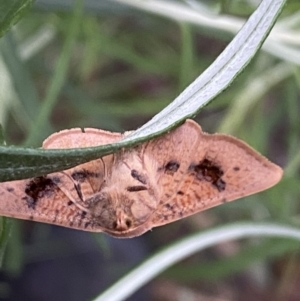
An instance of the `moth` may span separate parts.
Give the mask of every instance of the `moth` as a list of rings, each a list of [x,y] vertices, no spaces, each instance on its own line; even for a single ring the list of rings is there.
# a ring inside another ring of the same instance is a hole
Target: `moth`
[[[140,235],[154,227],[161,226],[215,206],[267,189],[276,184],[282,178],[282,169],[258,153],[245,143],[233,137],[221,134],[208,134],[203,132],[198,124],[188,119],[184,124],[164,135],[127,150],[123,149],[117,152],[61,172],[57,172],[34,178],[0,183],[0,215],[16,218],[48,223],[83,230],[97,232],[105,232],[115,237],[128,238]],[[43,142],[43,149],[61,149],[96,146],[115,142],[123,138],[124,134],[110,132],[98,129],[87,128],[83,131],[79,128],[54,133]]]

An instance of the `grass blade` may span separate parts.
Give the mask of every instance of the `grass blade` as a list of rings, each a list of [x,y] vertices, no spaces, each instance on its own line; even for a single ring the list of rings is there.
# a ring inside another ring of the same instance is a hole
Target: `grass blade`
[[[300,229],[292,227],[274,224],[236,223],[232,225],[222,226],[218,228],[195,234],[179,241],[175,243],[154,255],[117,282],[94,300],[92,301],[103,301],[107,300],[114,301],[120,301],[126,299],[141,287],[163,271],[177,262],[195,253],[203,250],[217,244],[228,240],[252,237],[282,237],[300,240]]]
[[[170,130],[172,128],[181,123],[187,118],[192,117],[206,104],[220,94],[249,63],[267,36],[280,12],[286,0],[264,0],[258,8],[252,15],[242,29],[224,51],[206,71],[202,74],[169,105],[146,124],[121,141],[114,144],[85,149],[56,150],[37,150],[22,148],[10,148],[0,147],[0,181],[5,181],[41,175],[56,171],[62,170],[97,158],[104,155],[111,153],[123,147],[129,147],[150,139]],[[63,81],[65,75],[64,70],[56,82],[55,87],[48,98],[49,102],[40,114],[33,126],[33,134],[30,135],[28,142],[32,141],[43,124],[43,120],[48,117],[50,110],[53,106],[57,94]]]

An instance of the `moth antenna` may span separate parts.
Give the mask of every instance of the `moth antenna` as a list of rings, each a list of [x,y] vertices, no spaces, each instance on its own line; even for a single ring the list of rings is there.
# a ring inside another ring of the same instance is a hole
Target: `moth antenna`
[[[107,177],[107,171],[105,163],[102,157],[100,158],[103,165],[104,173],[104,178],[106,181]]]
[[[132,168],[128,165],[126,161],[122,161],[123,164],[130,170],[132,170]]]

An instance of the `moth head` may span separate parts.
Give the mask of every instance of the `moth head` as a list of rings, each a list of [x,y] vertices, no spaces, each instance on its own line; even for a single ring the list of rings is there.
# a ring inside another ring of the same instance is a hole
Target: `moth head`
[[[95,224],[103,229],[103,231],[115,236],[122,237],[129,237],[138,235],[142,226],[147,220],[154,210],[153,203],[155,200],[153,196],[146,190],[134,191],[126,191],[120,192],[113,190],[104,191],[94,196],[90,201],[90,206],[89,211]]]

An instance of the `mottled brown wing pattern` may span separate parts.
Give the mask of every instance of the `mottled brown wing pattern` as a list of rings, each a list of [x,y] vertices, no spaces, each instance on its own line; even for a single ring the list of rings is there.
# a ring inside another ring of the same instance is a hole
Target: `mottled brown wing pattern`
[[[163,136],[153,140],[145,145],[145,155],[148,155],[152,160],[157,162],[156,166],[158,166],[156,174],[151,176],[156,177],[157,189],[159,190],[160,198],[159,202],[163,202],[167,199],[171,198],[177,193],[178,189],[186,174],[187,169],[190,164],[190,158],[197,148],[199,136],[199,126],[195,123],[184,124],[173,131]]]
[[[261,191],[270,187],[277,183],[280,179],[282,175],[282,170],[277,166],[269,161],[250,147],[237,139],[229,136],[216,134],[212,135],[202,133],[199,126],[199,138],[195,149],[189,159],[189,166],[185,167],[184,174],[179,186],[177,186],[172,198],[162,194],[160,204],[153,216],[150,223],[156,226],[162,225],[182,218],[232,200]],[[188,120],[184,126],[188,132],[192,124],[196,124]]]
[[[96,230],[86,209],[90,206],[86,202],[94,193],[100,190],[104,180],[106,169],[110,168],[113,160],[113,154],[75,167],[61,172],[50,174],[44,177],[37,177],[32,179],[0,183],[0,209],[1,215],[61,225],[74,228],[87,230],[102,231],[97,225]],[[112,133],[95,129],[85,129],[84,131],[77,129],[65,130],[52,135],[44,141],[43,148],[54,149],[73,148],[95,146],[114,142],[122,138],[122,134],[118,133]]]
[[[53,174],[46,177],[39,177],[27,180],[23,180],[10,182],[1,183],[0,190],[0,196],[1,200],[0,205],[0,209],[1,215],[18,218],[26,219],[76,228],[84,228],[90,220],[86,217],[86,213],[75,206],[60,188],[56,185],[55,180],[57,180],[56,174]]]

